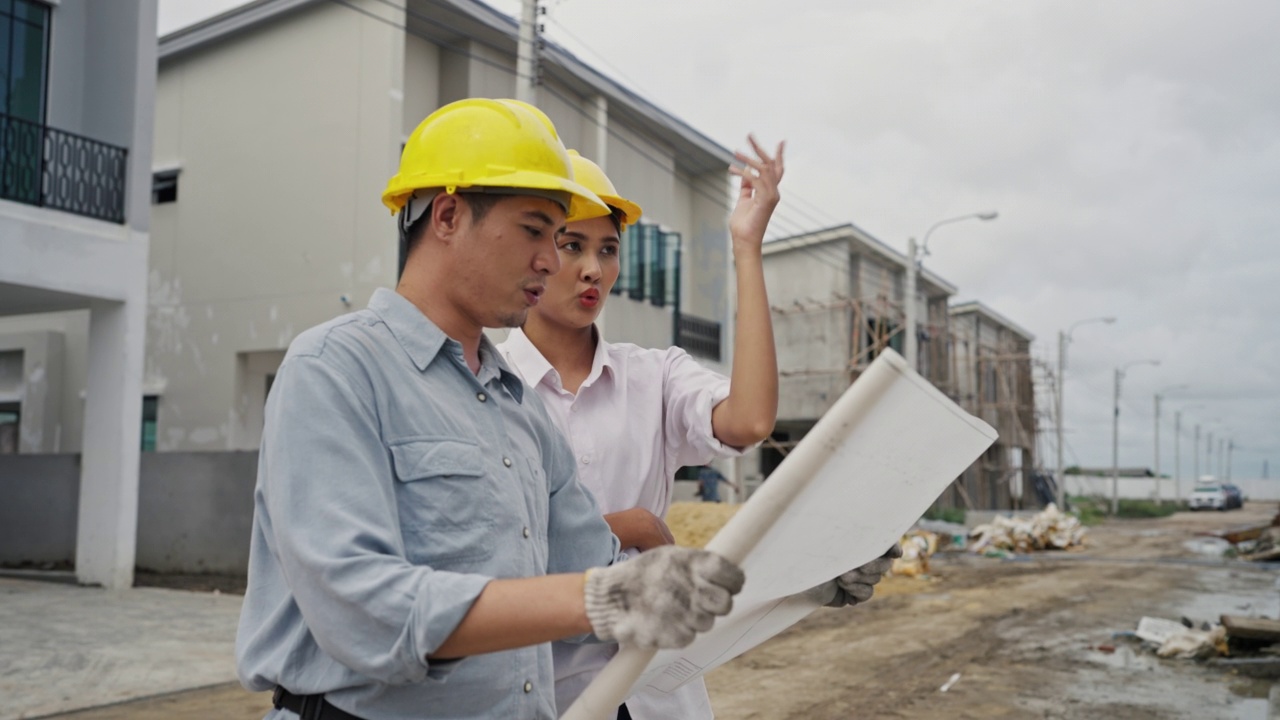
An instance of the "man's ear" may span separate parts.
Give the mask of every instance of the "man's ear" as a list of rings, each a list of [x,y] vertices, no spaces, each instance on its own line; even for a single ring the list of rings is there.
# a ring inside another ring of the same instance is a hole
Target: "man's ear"
[[[434,200],[430,212],[430,223],[433,234],[448,244],[460,231],[468,210],[460,200],[456,194],[440,193]]]

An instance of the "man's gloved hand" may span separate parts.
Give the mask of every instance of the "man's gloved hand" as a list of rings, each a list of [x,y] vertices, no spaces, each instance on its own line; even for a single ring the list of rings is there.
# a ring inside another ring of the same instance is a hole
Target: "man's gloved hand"
[[[584,590],[587,618],[599,639],[650,648],[681,648],[692,642],[696,633],[711,629],[715,616],[728,614],[732,606],[732,596],[740,591],[745,580],[740,568],[715,553],[676,546],[661,546],[643,553],[633,559],[610,566],[588,571]]]
[[[842,607],[865,602],[871,598],[874,591],[874,587],[891,567],[893,560],[902,556],[903,552],[901,544],[895,543],[883,556],[841,575],[832,581],[835,585],[835,598],[827,603],[828,607]]]

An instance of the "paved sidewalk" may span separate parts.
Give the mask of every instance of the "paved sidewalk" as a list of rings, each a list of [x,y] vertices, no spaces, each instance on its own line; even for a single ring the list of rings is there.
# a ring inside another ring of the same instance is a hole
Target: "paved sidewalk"
[[[119,592],[54,583],[0,578],[0,720],[30,718],[235,681],[234,639],[242,597],[141,587]]]

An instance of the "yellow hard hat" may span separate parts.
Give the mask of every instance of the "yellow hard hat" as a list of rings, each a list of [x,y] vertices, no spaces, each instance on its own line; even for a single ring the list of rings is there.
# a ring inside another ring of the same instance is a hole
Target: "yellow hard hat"
[[[416,190],[435,189],[450,193],[467,188],[517,191],[522,190],[567,193],[570,199],[566,220],[573,221],[606,215],[611,212],[593,192],[574,181],[569,157],[550,119],[534,106],[517,100],[471,98],[450,103],[432,113],[414,130],[405,144],[398,173],[389,180],[382,196],[383,203],[394,213],[399,213]]]
[[[575,181],[581,184],[598,196],[605,204],[622,212],[622,229],[637,222],[643,214],[639,205],[620,196],[612,183],[601,168],[594,162],[582,156],[575,150],[569,150],[568,153],[572,163]],[[584,202],[574,197],[571,203],[570,215],[574,214],[574,205]],[[587,215],[576,219],[589,219],[593,215]]]

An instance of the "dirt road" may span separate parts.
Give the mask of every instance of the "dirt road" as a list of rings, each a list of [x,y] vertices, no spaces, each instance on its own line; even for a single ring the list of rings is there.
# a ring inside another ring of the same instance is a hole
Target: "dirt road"
[[[868,605],[846,611],[825,610],[707,677],[712,698],[720,720],[859,718],[1122,718],[1139,720],[1161,718],[1266,718],[1269,681],[1249,681],[1191,661],[1159,660],[1111,637],[1114,632],[1133,629],[1142,615],[1210,620],[1223,613],[1278,615],[1280,603],[1276,569],[1206,558],[1182,546],[1198,532],[1264,519],[1276,514],[1275,504],[1252,504],[1242,512],[1175,515],[1167,519],[1112,522],[1092,529],[1087,550],[1003,561],[959,555],[942,557],[934,563],[932,580],[890,579]],[[224,686],[60,716],[80,720],[145,720],[182,717],[260,718],[267,707],[267,697]],[[955,673],[960,676],[945,694],[939,690]],[[1114,654],[1097,650],[1098,645],[1116,645]]]

